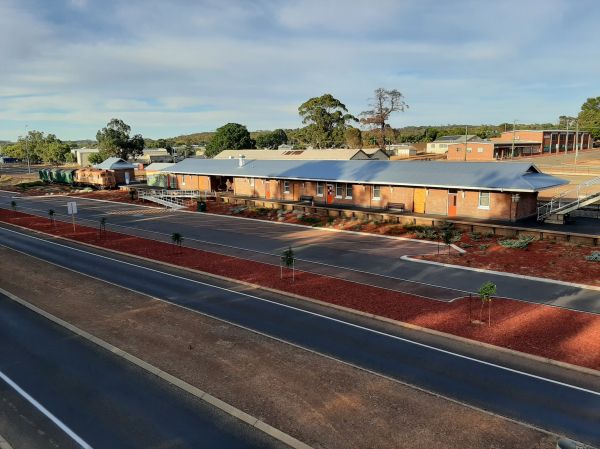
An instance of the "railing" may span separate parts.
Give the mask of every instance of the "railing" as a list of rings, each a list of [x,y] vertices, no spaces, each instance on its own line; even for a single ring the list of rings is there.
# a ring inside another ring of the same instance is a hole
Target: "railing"
[[[195,198],[201,198],[214,197],[215,193],[211,191],[201,190],[187,190],[145,189],[138,191],[139,199],[150,201],[169,207],[176,209],[180,209],[186,207],[186,201]]]
[[[558,213],[565,213],[571,210],[576,209],[584,202],[600,195],[600,192],[592,193],[588,193],[587,189],[591,186],[600,184],[600,176],[589,180],[580,184],[575,188],[561,193],[552,198],[549,202],[539,207],[537,213],[537,217],[538,221],[542,221],[551,215]],[[574,196],[575,200],[571,200]]]

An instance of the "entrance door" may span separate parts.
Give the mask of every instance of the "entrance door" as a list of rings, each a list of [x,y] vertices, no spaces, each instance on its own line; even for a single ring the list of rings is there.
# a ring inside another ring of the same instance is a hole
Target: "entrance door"
[[[333,197],[334,187],[332,184],[328,184],[327,187],[327,204],[329,204],[333,203]]]
[[[265,197],[266,199],[270,199],[271,196],[270,191],[270,180],[264,180]]]
[[[414,191],[414,204],[413,209],[415,213],[425,213],[426,193],[426,189],[415,188]]]
[[[448,196],[448,217],[455,217],[457,212],[457,193],[449,193]]]

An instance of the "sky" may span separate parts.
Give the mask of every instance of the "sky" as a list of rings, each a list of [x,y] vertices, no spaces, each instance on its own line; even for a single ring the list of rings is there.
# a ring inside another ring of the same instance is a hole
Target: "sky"
[[[331,93],[356,115],[367,108],[374,89],[380,87],[401,90],[410,109],[392,116],[391,126],[461,124],[555,122],[560,115],[576,115],[586,98],[600,96],[600,32],[600,3],[596,0],[379,0],[375,2],[348,0],[0,0],[0,140],[14,140],[29,128],[55,134],[63,140],[92,138],[114,116],[130,124],[132,131],[154,139],[211,130],[230,122],[242,123],[252,130],[301,127],[297,107],[309,98]]]

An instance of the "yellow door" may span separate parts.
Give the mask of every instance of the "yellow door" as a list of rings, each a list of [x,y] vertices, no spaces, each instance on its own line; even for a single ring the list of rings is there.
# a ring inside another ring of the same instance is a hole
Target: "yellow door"
[[[419,189],[415,188],[414,191],[414,205],[413,209],[415,213],[425,213],[426,193],[426,189]]]

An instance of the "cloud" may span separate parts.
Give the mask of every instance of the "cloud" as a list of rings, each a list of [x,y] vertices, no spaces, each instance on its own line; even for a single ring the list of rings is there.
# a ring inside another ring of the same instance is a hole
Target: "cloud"
[[[0,3],[0,57],[4,64],[0,74],[0,139],[15,139],[26,122],[65,138],[89,138],[111,118],[117,116],[151,138],[214,129],[229,121],[242,122],[252,129],[301,126],[296,107],[308,98],[330,92],[358,115],[377,86],[402,90],[412,108],[392,120],[393,125],[511,121],[517,110],[521,120],[546,121],[563,114],[574,114],[587,96],[597,96],[597,78],[600,62],[596,56],[599,42],[593,27],[600,17],[600,12],[593,0],[581,0],[576,9],[566,0],[508,0],[504,2],[409,0],[398,1],[384,0],[375,5],[363,2],[334,0],[180,1],[54,0],[5,0]]]

